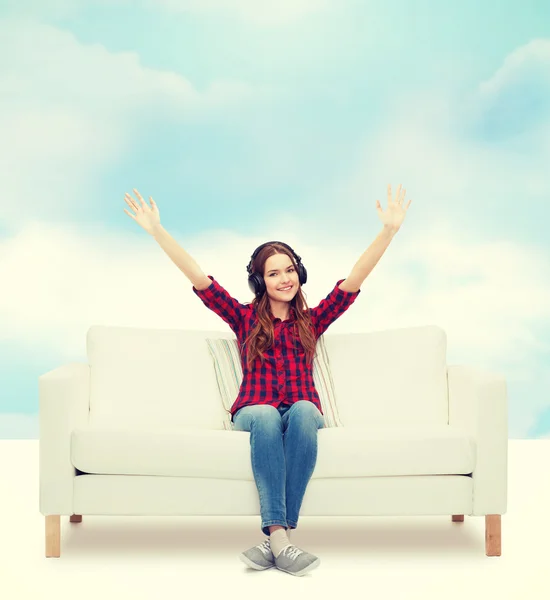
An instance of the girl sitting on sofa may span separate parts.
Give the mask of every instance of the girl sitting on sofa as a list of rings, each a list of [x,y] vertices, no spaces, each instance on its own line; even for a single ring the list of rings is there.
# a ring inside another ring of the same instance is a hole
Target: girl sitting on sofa
[[[243,552],[239,558],[250,567],[259,570],[275,567],[292,575],[301,576],[319,566],[320,558],[290,543],[290,530],[296,529],[303,498],[315,467],[317,456],[317,431],[325,426],[320,400],[313,379],[313,361],[317,341],[327,328],[351,306],[361,291],[360,286],[379,260],[402,223],[411,201],[404,207],[405,190],[399,187],[394,201],[388,185],[388,209],[383,211],[378,200],[376,206],[384,228],[355,265],[347,278],[338,280],[328,295],[315,308],[308,308],[302,289],[307,280],[307,271],[298,254],[287,244],[277,241],[266,242],[255,249],[247,266],[249,287],[255,298],[249,303],[239,303],[210,275],[206,276],[194,259],[161,227],[158,207],[150,196],[151,207],[134,188],[138,202],[128,193],[124,200],[136,213],[125,212],[151,235],[193,284],[193,291],[208,308],[220,316],[238,337],[244,379],[231,410],[231,417],[235,430],[250,432],[251,462],[260,502],[262,532],[268,537],[262,543]]]

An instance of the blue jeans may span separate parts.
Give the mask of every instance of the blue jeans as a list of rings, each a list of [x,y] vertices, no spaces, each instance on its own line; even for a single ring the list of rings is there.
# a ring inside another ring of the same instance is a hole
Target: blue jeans
[[[250,431],[251,457],[252,467],[260,501],[262,532],[269,537],[269,526],[278,525],[287,528],[295,529],[306,488],[313,473],[317,457],[317,430],[325,427],[323,415],[310,400],[300,400],[289,406],[254,405],[241,408],[234,415],[234,430]]]

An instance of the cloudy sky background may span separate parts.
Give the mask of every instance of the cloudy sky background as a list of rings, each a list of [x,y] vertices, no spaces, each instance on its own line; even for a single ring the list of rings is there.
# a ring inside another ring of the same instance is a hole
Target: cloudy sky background
[[[437,324],[448,333],[448,364],[470,364],[504,374],[508,385],[510,438],[549,438],[550,426],[550,4],[517,0],[479,6],[479,2],[280,0],[260,3],[255,0],[35,1],[6,1],[0,7],[0,182],[0,359],[0,439],[38,438],[38,377],[64,363],[86,362],[85,333],[94,324],[165,328],[226,329],[226,325],[193,295],[190,283],[153,240],[125,212],[124,193],[134,188],[156,200],[163,225],[202,267],[242,302],[252,301],[245,268],[255,247],[270,239],[281,239],[295,248],[308,269],[307,302],[314,307],[350,269],[382,228],[375,206],[377,198],[386,208],[385,185],[402,183],[413,201],[403,227],[364,284],[358,301],[327,334]]]

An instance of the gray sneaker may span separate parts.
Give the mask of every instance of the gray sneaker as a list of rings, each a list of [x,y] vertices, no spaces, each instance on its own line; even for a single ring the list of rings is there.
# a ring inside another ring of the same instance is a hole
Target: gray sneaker
[[[264,570],[275,566],[273,554],[270,545],[270,539],[268,536],[267,539],[259,545],[253,547],[239,555],[240,560],[251,568],[258,570]]]
[[[293,575],[298,576],[304,575],[315,568],[319,566],[321,559],[312,554],[302,550],[293,545],[289,545],[281,551],[279,555],[274,557],[275,565],[278,569]]]

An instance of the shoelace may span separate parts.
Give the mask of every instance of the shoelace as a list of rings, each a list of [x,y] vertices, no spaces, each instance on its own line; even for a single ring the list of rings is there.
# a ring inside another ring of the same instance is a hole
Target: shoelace
[[[287,546],[283,551],[283,553],[286,553],[288,557],[293,559],[300,555],[300,554],[304,552],[292,544],[291,546]]]
[[[269,538],[262,542],[258,547],[266,557],[267,558],[269,558],[271,554],[272,556],[272,551],[270,546],[270,542]]]

